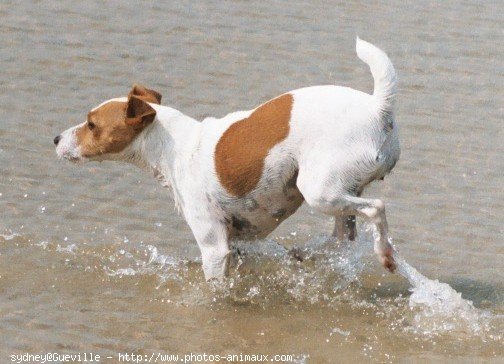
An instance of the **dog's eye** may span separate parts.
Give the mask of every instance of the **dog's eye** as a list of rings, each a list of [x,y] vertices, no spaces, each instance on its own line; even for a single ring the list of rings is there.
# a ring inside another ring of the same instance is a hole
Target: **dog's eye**
[[[92,130],[97,126],[92,122],[90,121],[89,120],[87,124],[89,129]]]

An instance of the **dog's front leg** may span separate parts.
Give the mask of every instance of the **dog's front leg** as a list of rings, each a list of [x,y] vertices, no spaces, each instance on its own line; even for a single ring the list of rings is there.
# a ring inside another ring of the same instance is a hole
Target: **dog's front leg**
[[[200,249],[202,260],[202,266],[205,278],[207,281],[215,279],[222,280],[228,275],[230,253],[227,229],[223,223],[209,219],[201,219],[190,224]]]
[[[202,266],[205,278],[207,281],[214,280],[223,280],[228,274],[229,265],[230,253],[227,240],[215,241],[215,245],[209,246],[200,246],[201,253],[202,257]]]

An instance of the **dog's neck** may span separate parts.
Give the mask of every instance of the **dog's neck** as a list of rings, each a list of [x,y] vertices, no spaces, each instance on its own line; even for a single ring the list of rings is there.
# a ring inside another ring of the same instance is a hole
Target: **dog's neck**
[[[123,153],[123,160],[149,171],[166,187],[172,187],[175,201],[178,208],[181,201],[177,184],[180,176],[184,174],[188,159],[195,148],[199,137],[200,123],[194,119],[185,115],[177,110],[165,106],[150,104],[156,111],[156,117],[152,124],[145,129]]]

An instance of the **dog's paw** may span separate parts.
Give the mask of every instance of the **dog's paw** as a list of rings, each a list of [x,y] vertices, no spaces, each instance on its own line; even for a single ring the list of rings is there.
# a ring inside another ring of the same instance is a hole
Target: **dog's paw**
[[[390,273],[394,273],[396,269],[397,268],[396,263],[392,255],[385,255],[380,257],[380,260],[385,269],[387,269]]]
[[[288,252],[288,255],[293,258],[299,262],[303,262],[306,258],[306,252],[301,249],[297,247],[293,247],[295,248],[291,248]]]

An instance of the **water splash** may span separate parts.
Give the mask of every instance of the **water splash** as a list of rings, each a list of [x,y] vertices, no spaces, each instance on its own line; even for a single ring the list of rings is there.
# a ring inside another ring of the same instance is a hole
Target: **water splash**
[[[11,233],[3,234],[0,233],[0,238],[1,238],[5,241],[9,241],[17,237],[20,237],[21,235],[17,233],[9,232]]]
[[[365,265],[365,260],[361,258],[369,248],[364,244],[354,244],[336,243],[333,237],[321,235],[312,238],[301,247],[288,248],[274,240],[263,240],[251,243],[243,242],[237,243],[235,247],[238,253],[235,257],[236,264],[232,267],[229,279],[224,283],[212,285],[213,292],[220,297],[229,297],[238,302],[248,302],[263,305],[269,304],[274,301],[316,304],[332,304],[339,300],[339,293],[344,291],[353,284],[357,283]]]
[[[192,306],[214,302],[225,305],[230,301],[234,304],[256,304],[265,308],[280,303],[319,305],[334,307],[348,306],[357,310],[371,310],[378,317],[394,317],[391,325],[405,331],[425,336],[454,335],[469,335],[483,339],[502,340],[502,334],[497,328],[502,326],[501,318],[477,308],[446,283],[428,279],[409,264],[397,252],[395,256],[399,273],[409,281],[411,295],[407,298],[386,296],[378,299],[370,293],[381,284],[370,277],[376,277],[375,269],[379,269],[372,251],[372,233],[369,229],[361,232],[357,242],[337,243],[331,236],[319,235],[297,245],[296,238],[265,239],[254,242],[238,242],[235,246],[234,256],[229,278],[224,282],[209,284],[204,281],[199,258],[190,259],[161,254],[155,246],[141,243],[138,247],[115,246],[111,253],[105,255],[94,251],[87,266],[102,267],[105,274],[112,278],[130,277],[156,279],[159,300],[188,306]],[[72,249],[62,249],[58,244],[54,251],[77,253]],[[283,240],[281,245],[277,240]]]
[[[73,254],[76,254],[75,251],[77,249],[77,245],[75,244],[70,244],[66,246],[62,246],[58,244],[56,248],[57,253],[58,252],[61,252]],[[44,246],[42,244],[42,242],[40,246]],[[47,246],[47,245],[48,244],[44,245]]]
[[[413,330],[428,335],[435,335],[447,333],[462,333],[481,336],[491,331],[491,315],[474,307],[472,302],[463,298],[461,294],[445,283],[429,279],[420,273],[413,267],[406,262],[403,258],[396,254],[395,258],[398,265],[398,272],[407,279],[411,285],[410,291],[413,292],[409,298],[409,305],[412,311],[415,312],[413,323]]]
[[[158,288],[168,280],[180,282],[183,278],[182,274],[184,270],[183,267],[188,261],[175,257],[159,254],[158,249],[152,245],[146,245],[145,250],[146,260],[138,254],[133,254],[123,249],[108,257],[109,264],[104,266],[105,273],[109,276],[113,277],[117,276],[154,275],[159,278]],[[117,266],[113,269],[111,265]],[[131,268],[132,264],[135,268]]]

